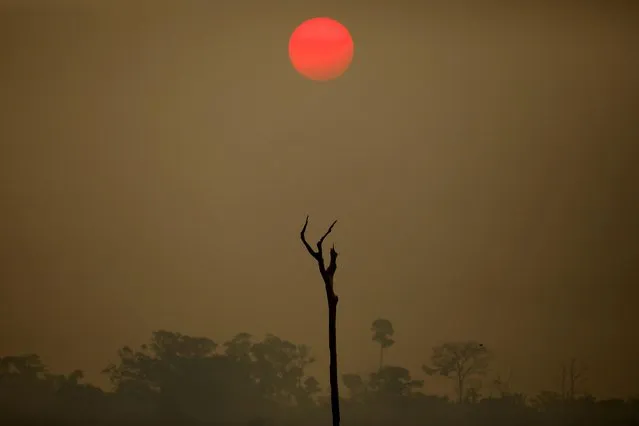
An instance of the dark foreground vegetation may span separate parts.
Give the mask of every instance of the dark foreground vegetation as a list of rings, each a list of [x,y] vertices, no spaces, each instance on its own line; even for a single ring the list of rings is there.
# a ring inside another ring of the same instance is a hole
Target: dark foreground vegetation
[[[309,348],[270,335],[258,342],[245,332],[220,345],[207,338],[198,338],[165,331],[154,332],[150,341],[136,349],[125,347],[119,351],[119,361],[103,370],[113,383],[113,390],[106,391],[83,382],[81,370],[65,375],[50,374],[37,355],[9,356],[0,358],[0,425],[247,425],[331,425],[331,416],[328,395],[316,379],[306,373],[306,367],[313,362]],[[367,375],[342,374],[342,424],[350,426],[381,425],[475,425],[479,426],[554,425],[639,425],[639,400],[600,400],[577,393],[581,372],[572,362],[566,365],[563,388],[557,392],[545,391],[533,397],[510,392],[507,385],[489,373],[490,353],[483,345],[473,342],[452,342],[434,348],[424,370],[427,374],[448,376],[455,385],[457,393],[454,399],[421,393],[423,381],[413,379],[408,369],[383,364],[384,351],[393,344],[391,323],[385,319],[373,322],[373,340],[380,345],[380,369]]]

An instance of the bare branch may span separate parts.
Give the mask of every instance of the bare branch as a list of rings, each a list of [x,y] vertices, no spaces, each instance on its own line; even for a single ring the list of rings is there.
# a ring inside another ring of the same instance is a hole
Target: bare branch
[[[338,254],[333,246],[330,250],[330,261],[328,267],[325,267],[322,249],[322,245],[325,239],[331,232],[337,220],[332,223],[324,235],[317,241],[317,251],[314,251],[306,239],[305,234],[308,224],[309,217],[307,215],[305,223],[301,231],[300,236],[303,243],[307,250],[318,263],[322,276],[326,282],[332,283],[332,279],[337,267],[336,261]]]
[[[317,243],[317,246],[320,253],[321,253],[322,249],[322,244],[325,238],[331,233],[332,229],[336,223],[337,221],[336,219],[330,226],[326,232],[320,239]]]
[[[303,227],[300,234],[301,239],[304,245],[309,253],[314,258],[319,261],[321,260],[321,247],[320,245],[320,250],[319,252],[315,252],[309,244],[306,239],[305,234],[308,224],[309,218],[308,214],[307,216]]]

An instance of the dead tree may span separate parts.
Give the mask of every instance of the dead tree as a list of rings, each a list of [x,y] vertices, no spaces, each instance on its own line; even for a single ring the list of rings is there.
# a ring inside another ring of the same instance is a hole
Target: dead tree
[[[333,426],[339,426],[340,422],[339,395],[338,380],[337,357],[336,324],[336,320],[338,297],[334,292],[333,279],[337,266],[336,261],[338,254],[333,245],[330,250],[329,254],[330,258],[328,266],[325,266],[322,249],[322,245],[326,237],[329,235],[337,221],[334,221],[323,236],[317,241],[317,252],[312,248],[306,240],[305,235],[308,223],[308,215],[300,235],[303,243],[309,253],[317,262],[322,279],[324,283],[328,305],[329,345],[330,360],[329,369],[330,390],[331,398],[332,422]]]
[[[578,365],[577,358],[571,358],[569,366],[562,362],[561,369],[561,391],[562,399],[567,401],[574,400],[576,396],[577,386],[585,378],[586,368],[582,365]]]

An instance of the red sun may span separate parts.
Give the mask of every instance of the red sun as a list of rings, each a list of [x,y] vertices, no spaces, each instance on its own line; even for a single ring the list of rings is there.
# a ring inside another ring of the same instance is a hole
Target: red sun
[[[319,17],[307,20],[298,26],[292,34],[289,41],[289,55],[292,65],[301,75],[312,80],[321,81],[326,81],[334,79],[342,75],[349,67],[353,58],[354,46],[352,38],[346,27],[337,21],[326,17]]]

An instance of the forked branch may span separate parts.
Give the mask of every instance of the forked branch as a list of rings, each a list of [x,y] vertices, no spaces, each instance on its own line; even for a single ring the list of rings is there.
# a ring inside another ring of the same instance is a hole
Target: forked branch
[[[337,220],[332,223],[328,229],[318,241],[316,245],[318,250],[316,252],[307,241],[305,234],[308,225],[309,217],[308,214],[300,234],[301,240],[309,253],[318,263],[323,278],[332,278],[337,268],[336,261],[338,254],[333,245],[330,250],[329,255],[329,264],[327,268],[324,263],[324,262],[322,245],[327,236],[330,234]]]

